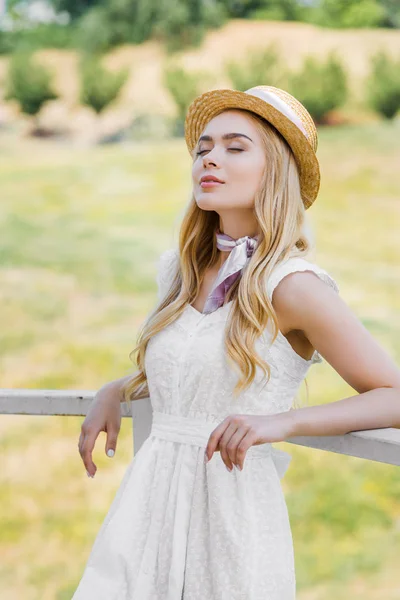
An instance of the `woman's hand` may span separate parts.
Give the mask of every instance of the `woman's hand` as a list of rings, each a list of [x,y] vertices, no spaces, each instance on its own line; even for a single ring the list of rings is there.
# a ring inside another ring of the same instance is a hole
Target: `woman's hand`
[[[120,379],[106,384],[96,393],[81,427],[81,432],[78,445],[81,457],[86,469],[88,476],[93,477],[98,469],[92,459],[92,453],[97,437],[101,431],[106,432],[107,436],[105,449],[107,456],[112,457],[115,453],[118,435],[120,430],[121,422],[121,392]]]
[[[210,436],[205,452],[205,459],[210,461],[214,452],[220,450],[221,457],[230,472],[233,464],[242,470],[246,453],[251,446],[282,441],[293,435],[293,411],[289,411],[272,415],[250,415],[244,414],[230,415],[216,427]]]

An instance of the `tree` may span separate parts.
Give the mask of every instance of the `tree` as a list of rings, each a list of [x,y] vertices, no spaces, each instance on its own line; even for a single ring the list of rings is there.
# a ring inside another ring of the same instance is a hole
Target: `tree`
[[[177,49],[186,45],[192,45],[199,42],[205,29],[221,25],[225,17],[225,12],[220,0],[112,0],[112,2],[104,2],[95,6],[84,15],[80,22],[80,35],[81,45],[85,50],[90,52],[103,51],[122,43],[129,43],[140,44],[153,36],[168,43],[169,49]]]
[[[371,67],[369,76],[366,82],[366,95],[369,106],[375,110],[386,119],[390,120],[394,118],[397,113],[400,109],[400,56],[397,61],[390,58],[385,52],[381,51],[371,57]]]
[[[85,56],[82,60],[80,66],[81,83],[80,98],[82,103],[90,107],[99,115],[110,103],[116,99],[128,76],[128,70],[124,69],[116,73],[110,72],[102,66],[100,58],[93,56]]]
[[[13,55],[10,60],[6,80],[6,89],[5,100],[15,100],[19,103],[21,111],[25,114],[35,117],[35,131],[38,130],[37,116],[43,106],[46,102],[57,98],[58,96],[52,87],[51,82],[52,75],[44,66],[37,63],[34,59],[32,54],[25,52],[18,52]]]
[[[383,22],[383,26],[387,27],[396,28],[400,28],[400,5],[399,0],[381,0],[381,4],[385,11],[385,16]]]
[[[335,52],[331,52],[325,61],[320,62],[313,56],[306,57],[301,70],[289,76],[289,87],[288,91],[300,101],[308,110],[316,123],[322,123],[327,113],[343,104],[347,98],[348,92],[347,76],[343,66],[337,57]]]
[[[70,15],[71,19],[76,19],[83,15],[88,10],[93,7],[101,3],[101,0],[51,0],[51,4],[53,5],[55,10],[59,12],[66,12]]]
[[[190,73],[186,71],[181,67],[168,64],[164,69],[164,83],[174,100],[177,108],[177,114],[173,134],[180,136],[184,134],[184,124],[187,110],[191,102],[201,93],[201,89],[208,80],[208,76],[204,73]]]
[[[262,50],[250,51],[242,62],[229,61],[226,67],[228,76],[230,79],[234,88],[240,91],[244,91],[258,85],[262,84],[271,85],[277,87],[286,87],[287,74],[283,65],[277,49],[274,43]]]
[[[380,0],[322,0],[320,4],[316,7],[316,23],[328,27],[346,28],[361,27],[378,27],[382,25],[385,18],[386,12]]]

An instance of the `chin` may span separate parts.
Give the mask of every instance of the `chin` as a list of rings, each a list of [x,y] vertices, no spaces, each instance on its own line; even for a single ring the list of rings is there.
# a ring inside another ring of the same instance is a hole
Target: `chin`
[[[196,200],[196,202],[197,206],[201,209],[207,211],[218,211],[220,208],[219,203],[217,203],[210,198],[202,198],[198,200]]]
[[[222,208],[221,203],[215,193],[211,192],[207,192],[203,193],[200,193],[199,196],[195,197],[195,200],[198,207],[204,210],[218,210]]]

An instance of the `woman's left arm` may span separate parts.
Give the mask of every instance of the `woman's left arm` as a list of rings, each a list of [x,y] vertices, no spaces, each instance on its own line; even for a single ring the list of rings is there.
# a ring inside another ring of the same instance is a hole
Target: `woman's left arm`
[[[281,328],[284,322],[284,331],[298,330],[303,332],[313,346],[351,387],[357,391],[358,395],[325,404],[291,410],[287,414],[287,418],[292,419],[292,436],[318,436],[339,435],[355,431],[392,427],[400,427],[400,370],[392,359],[357,318],[340,296],[314,273],[305,271],[291,273],[281,281],[274,295],[274,305]]]

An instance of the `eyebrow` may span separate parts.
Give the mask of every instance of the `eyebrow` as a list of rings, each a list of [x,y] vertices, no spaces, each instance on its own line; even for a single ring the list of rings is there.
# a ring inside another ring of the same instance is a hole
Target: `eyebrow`
[[[251,138],[244,134],[240,133],[229,133],[222,135],[222,140],[227,140],[235,138],[243,137],[249,140],[253,143],[255,143],[251,139]],[[202,141],[213,141],[213,137],[208,135],[204,135],[199,138],[198,143]]]

